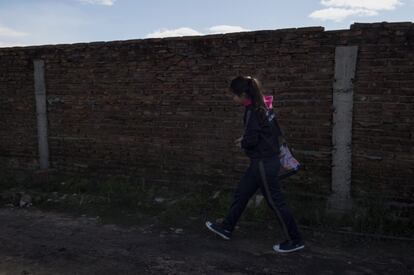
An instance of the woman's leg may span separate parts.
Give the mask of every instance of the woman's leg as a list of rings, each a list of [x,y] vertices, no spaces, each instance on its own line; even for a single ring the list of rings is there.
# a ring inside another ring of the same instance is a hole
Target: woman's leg
[[[251,162],[245,173],[239,182],[237,187],[234,192],[234,199],[223,222],[223,223],[227,230],[233,231],[234,228],[238,220],[246,207],[249,200],[259,187],[260,176],[258,169],[257,164]]]
[[[287,206],[284,195],[281,190],[278,179],[278,173],[280,165],[279,159],[275,158],[274,160],[268,161],[259,161],[259,169],[262,181],[262,183],[260,187],[269,206],[276,214],[279,222],[282,228],[284,233],[287,240],[296,240],[294,241],[302,240],[302,237],[298,229],[297,225],[289,207]]]

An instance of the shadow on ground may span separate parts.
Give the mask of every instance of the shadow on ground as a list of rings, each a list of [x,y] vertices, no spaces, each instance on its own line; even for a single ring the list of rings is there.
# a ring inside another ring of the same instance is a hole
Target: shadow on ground
[[[306,249],[289,254],[276,254],[271,247],[282,239],[277,220],[258,197],[251,200],[237,227],[232,240],[226,241],[208,231],[204,224],[207,218],[220,217],[231,202],[232,190],[223,188],[217,189],[217,184],[198,186],[196,190],[185,187],[174,186],[174,191],[167,187],[155,186],[144,181],[140,182],[127,180],[121,178],[89,180],[82,178],[56,178],[37,185],[29,179],[19,183],[3,176],[0,181],[0,275],[7,274],[414,274],[414,242],[408,238],[393,239],[375,238],[353,234],[335,233],[324,227],[331,222],[315,217],[307,219],[315,222],[309,227],[303,226],[303,218],[301,227],[305,240]]]
[[[413,243],[393,240],[379,240],[338,234],[304,231],[306,248],[302,251],[284,255],[277,254],[271,249],[278,237],[274,230],[267,228],[255,228],[247,224],[241,224],[230,241],[223,240],[206,229],[202,219],[192,219],[192,226],[170,227],[148,221],[139,225],[119,225],[103,222],[97,217],[79,216],[62,212],[41,210],[35,207],[23,208],[5,207],[0,209],[0,219],[2,223],[0,230],[0,274],[412,274],[414,266],[414,254]]]

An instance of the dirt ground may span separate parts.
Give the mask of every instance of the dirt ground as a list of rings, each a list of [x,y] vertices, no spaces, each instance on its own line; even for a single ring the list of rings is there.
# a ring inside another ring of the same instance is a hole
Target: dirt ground
[[[278,239],[270,229],[245,230],[241,225],[230,241],[223,240],[206,229],[203,220],[194,220],[195,227],[172,228],[151,223],[131,226],[101,223],[100,218],[74,215],[62,212],[40,210],[35,207],[26,208],[4,207],[0,209],[0,274],[191,274],[414,274],[414,243],[409,241],[383,240],[332,233],[325,233],[303,230],[306,246],[304,250],[282,255],[272,251],[272,246]]]

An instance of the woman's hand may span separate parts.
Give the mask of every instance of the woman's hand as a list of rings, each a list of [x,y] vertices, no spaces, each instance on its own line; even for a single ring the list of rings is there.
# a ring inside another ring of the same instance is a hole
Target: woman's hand
[[[234,142],[236,146],[240,147],[241,149],[241,140],[243,139],[243,135],[242,137],[237,138]]]

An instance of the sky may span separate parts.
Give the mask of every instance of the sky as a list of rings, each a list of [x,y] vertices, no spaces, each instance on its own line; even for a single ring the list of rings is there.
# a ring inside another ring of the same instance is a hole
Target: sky
[[[0,47],[106,41],[193,35],[203,35],[219,33],[319,26],[323,26],[327,30],[348,29],[352,23],[393,22],[414,22],[414,0],[291,0],[287,1],[265,0],[113,0],[0,0]]]

